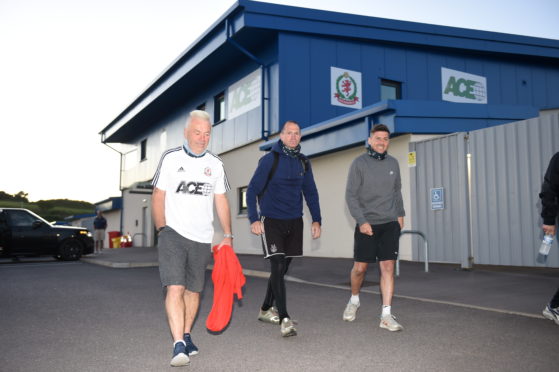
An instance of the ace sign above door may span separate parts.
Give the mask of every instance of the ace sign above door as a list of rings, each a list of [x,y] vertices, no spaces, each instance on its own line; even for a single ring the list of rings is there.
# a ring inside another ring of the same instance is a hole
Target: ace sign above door
[[[342,69],[335,67],[331,67],[331,104],[333,105],[357,109],[362,109],[362,98],[361,73],[354,71]]]

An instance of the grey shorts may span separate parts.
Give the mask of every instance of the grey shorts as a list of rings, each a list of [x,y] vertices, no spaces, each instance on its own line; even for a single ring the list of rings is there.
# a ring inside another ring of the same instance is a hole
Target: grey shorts
[[[95,241],[103,241],[104,239],[105,234],[105,230],[103,229],[94,229],[94,232],[93,237]]]
[[[205,280],[205,270],[211,258],[211,244],[192,241],[182,236],[170,227],[166,226],[159,234],[158,239],[158,251],[159,269],[161,282],[164,287],[171,285],[180,285],[192,292],[202,292]]]

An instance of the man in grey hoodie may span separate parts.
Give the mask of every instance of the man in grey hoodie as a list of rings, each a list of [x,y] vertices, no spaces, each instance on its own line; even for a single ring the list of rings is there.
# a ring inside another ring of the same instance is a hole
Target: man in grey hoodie
[[[385,125],[377,124],[372,128],[368,143],[368,151],[355,159],[350,168],[346,189],[346,201],[350,212],[356,221],[356,226],[354,234],[354,264],[351,274],[351,289],[352,295],[343,314],[344,321],[354,321],[359,304],[359,293],[369,264],[379,261],[380,285],[383,303],[381,316],[380,327],[392,331],[399,331],[403,329],[391,313],[391,305],[394,289],[394,269],[399,250],[399,240],[400,232],[404,225],[404,218],[405,214],[401,192],[401,180],[398,162],[395,158],[387,154],[390,140],[390,131]]]

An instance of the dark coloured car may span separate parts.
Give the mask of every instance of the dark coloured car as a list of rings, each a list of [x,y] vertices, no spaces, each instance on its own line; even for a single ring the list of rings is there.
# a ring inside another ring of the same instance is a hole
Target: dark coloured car
[[[92,234],[86,228],[69,226],[54,226],[39,216],[26,209],[0,207],[0,257],[9,257],[50,255],[63,260],[77,260],[83,255],[93,253],[93,241]]]

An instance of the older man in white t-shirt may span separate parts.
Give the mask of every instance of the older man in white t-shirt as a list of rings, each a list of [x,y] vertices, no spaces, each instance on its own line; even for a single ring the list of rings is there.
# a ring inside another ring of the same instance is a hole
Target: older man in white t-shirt
[[[182,146],[168,150],[162,156],[153,180],[152,211],[155,226],[158,232],[158,248],[160,276],[162,284],[167,290],[165,304],[170,329],[174,342],[172,366],[183,366],[189,364],[189,356],[197,354],[199,350],[192,341],[190,331],[199,306],[200,293],[203,289],[206,267],[211,257],[211,245],[213,238],[213,207],[214,201],[220,223],[224,232],[224,237],[217,249],[224,245],[232,245],[230,207],[225,193],[230,189],[221,159],[207,150],[211,133],[210,116],[204,111],[197,110],[190,113],[184,130],[185,141]]]

